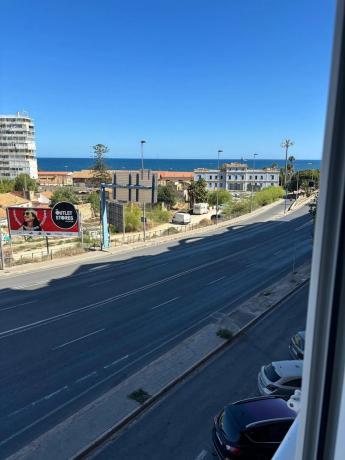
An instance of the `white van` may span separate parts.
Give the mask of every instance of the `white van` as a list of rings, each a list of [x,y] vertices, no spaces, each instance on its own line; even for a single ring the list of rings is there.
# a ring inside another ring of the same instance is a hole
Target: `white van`
[[[209,213],[208,212],[208,203],[195,203],[193,207],[193,214],[200,215]]]
[[[173,216],[172,221],[172,223],[179,224],[188,224],[191,222],[191,218],[190,214],[186,213],[178,212]]]

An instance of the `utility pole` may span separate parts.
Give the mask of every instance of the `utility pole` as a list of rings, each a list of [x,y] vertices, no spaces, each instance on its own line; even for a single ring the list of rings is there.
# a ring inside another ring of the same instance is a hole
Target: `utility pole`
[[[251,197],[250,208],[250,212],[252,212],[253,208],[253,189],[255,181],[254,177],[255,171],[255,160],[257,155],[259,154],[255,153],[253,155],[253,182],[251,184]]]
[[[284,209],[284,213],[286,212],[287,202],[287,166],[288,152],[289,148],[293,146],[294,144],[294,142],[293,141],[289,139],[285,139],[281,144],[281,147],[285,149],[285,179],[284,183],[285,187],[285,198]]]
[[[219,215],[218,217],[219,203],[219,199],[218,195],[220,184],[220,154],[223,153],[223,150],[219,150],[217,151],[218,159],[218,180],[217,185],[216,202],[216,222],[218,225],[218,221]]]
[[[144,140],[142,140],[140,141],[141,147],[141,176],[143,180],[144,168],[144,144],[148,141]],[[145,200],[145,196],[144,194],[143,207],[143,237],[145,242],[146,240],[146,212],[145,205],[146,207]]]

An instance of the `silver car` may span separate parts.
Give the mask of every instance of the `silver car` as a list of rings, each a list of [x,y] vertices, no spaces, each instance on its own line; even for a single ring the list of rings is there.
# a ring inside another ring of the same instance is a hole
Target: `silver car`
[[[278,361],[262,367],[258,375],[258,387],[261,394],[265,396],[276,395],[289,397],[293,394],[295,390],[301,388],[302,381],[303,361],[301,360],[287,360],[285,361]]]

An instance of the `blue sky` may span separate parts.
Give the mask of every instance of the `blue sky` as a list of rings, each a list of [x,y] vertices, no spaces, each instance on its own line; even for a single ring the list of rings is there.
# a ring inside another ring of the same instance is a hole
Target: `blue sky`
[[[109,145],[111,157],[136,157],[139,153],[139,142],[143,137],[148,140],[145,150],[147,157],[186,158],[211,158],[221,147],[228,158],[246,156],[258,152],[261,158],[277,158],[283,154],[279,146],[282,139],[288,137],[295,141],[293,152],[296,158],[320,158],[326,109],[334,18],[335,0],[104,0],[42,1],[2,0],[0,76],[0,113],[13,113],[24,108],[36,121],[38,156],[89,156],[92,144],[103,143]]]

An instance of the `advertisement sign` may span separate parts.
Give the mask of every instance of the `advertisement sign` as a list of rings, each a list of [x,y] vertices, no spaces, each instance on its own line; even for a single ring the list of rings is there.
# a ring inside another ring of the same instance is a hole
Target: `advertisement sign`
[[[59,237],[63,236],[76,237],[79,235],[79,218],[78,213],[74,206],[70,203],[64,202],[59,202],[52,208],[11,207],[7,208],[9,232],[13,236],[55,236]]]

